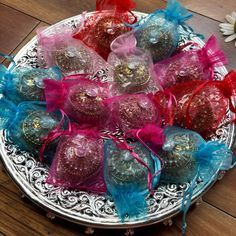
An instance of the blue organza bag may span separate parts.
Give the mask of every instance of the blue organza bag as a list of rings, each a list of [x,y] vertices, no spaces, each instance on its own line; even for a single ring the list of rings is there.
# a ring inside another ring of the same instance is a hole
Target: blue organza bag
[[[138,43],[138,47],[145,49],[151,52],[154,62],[159,61],[168,57],[176,50],[178,43],[179,39],[178,26],[184,24],[185,21],[192,17],[192,14],[185,9],[180,3],[175,0],[169,0],[166,9],[157,10],[138,22],[138,23],[132,26],[136,36]]]
[[[1,112],[0,115],[0,129],[5,129],[7,138],[15,144],[21,149],[29,152],[33,154],[38,154],[39,151],[44,139],[48,134],[51,131],[58,127],[60,123],[61,118],[60,114],[54,113],[50,113],[50,114],[46,112],[46,104],[42,102],[25,102],[21,103],[17,106],[13,103],[5,98],[1,98],[0,101]]]
[[[202,145],[205,144],[205,140],[198,134],[194,132],[176,127],[170,126],[164,129],[164,133],[166,137],[166,140],[163,145],[161,150],[158,153],[164,162],[164,167],[161,174],[161,183],[171,183],[180,184],[188,182],[193,179],[197,172],[197,161],[194,155],[195,151]]]
[[[217,141],[206,141],[197,133],[193,131],[176,127],[170,126],[165,128],[164,133],[166,137],[166,140],[162,147],[164,152],[158,152],[164,161],[164,168],[161,175],[161,181],[168,183],[183,183],[191,181],[196,174],[200,176],[202,180],[207,182],[216,175],[218,170],[229,170],[232,166],[233,154],[231,150],[224,144]]]
[[[105,142],[105,153],[104,176],[108,192],[112,197],[114,201],[119,218],[124,221],[126,217],[133,218],[145,217],[147,213],[147,204],[145,198],[148,196],[150,184],[151,182],[151,189],[156,187],[160,177],[161,164],[158,158],[151,153],[148,149],[138,142],[133,143],[129,144],[129,148],[120,146],[110,140]],[[154,175],[151,181],[148,185],[148,174]],[[136,154],[138,155],[139,161],[133,156]],[[140,162],[146,163],[144,165]]]
[[[45,101],[44,92],[44,86],[43,79],[47,78],[55,80],[61,80],[62,76],[58,67],[54,67],[46,69],[36,68],[20,67],[16,69],[14,61],[10,56],[3,56],[8,59],[13,63],[11,68],[9,69],[2,65],[0,65],[0,93],[2,94],[10,100],[17,104],[24,101]]]
[[[232,151],[224,144],[216,141],[206,141],[196,132],[176,127],[168,127],[163,131],[166,136],[166,140],[162,148],[163,150],[159,153],[164,162],[164,167],[161,176],[161,181],[167,183],[185,183],[189,181],[190,185],[186,191],[184,192],[182,204],[183,218],[183,223],[182,228],[184,234],[186,230],[186,215],[191,203],[192,195],[198,179],[205,183],[207,183],[217,178],[218,171],[223,170],[228,170],[234,167]]]

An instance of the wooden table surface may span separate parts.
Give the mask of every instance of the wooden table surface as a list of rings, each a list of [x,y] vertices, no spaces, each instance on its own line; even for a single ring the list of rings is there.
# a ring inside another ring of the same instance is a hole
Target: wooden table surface
[[[50,25],[68,17],[79,14],[85,10],[90,11],[95,10],[95,0],[0,0],[0,52],[8,54],[14,54],[35,35],[35,31],[38,27]],[[0,235],[15,236],[26,236],[43,235],[70,236],[75,235],[80,236],[84,236],[84,227],[80,226],[58,219],[51,221],[46,218],[46,213],[26,199],[21,199],[21,194],[14,184],[2,169],[0,172]],[[203,198],[202,204],[192,207],[188,215],[188,223],[187,236],[232,236],[236,235],[236,168],[227,173],[222,180],[217,182],[213,187]],[[228,69],[236,69],[236,49],[233,42],[228,43],[224,43],[224,37],[220,34],[218,24],[224,21],[224,16],[229,13],[236,10],[236,0],[180,0],[184,5],[195,14],[189,22],[196,32],[200,32],[208,38],[210,35],[215,34],[219,40],[222,47],[228,57],[229,61]],[[170,227],[166,227],[161,224],[156,225],[135,230],[135,235],[140,236],[154,236],[181,235],[180,225],[182,216],[178,215],[174,220],[174,224]],[[165,3],[160,0],[137,0],[137,11],[149,12],[161,7],[165,7]],[[123,235],[123,230],[104,230],[100,229],[95,231],[95,236]]]

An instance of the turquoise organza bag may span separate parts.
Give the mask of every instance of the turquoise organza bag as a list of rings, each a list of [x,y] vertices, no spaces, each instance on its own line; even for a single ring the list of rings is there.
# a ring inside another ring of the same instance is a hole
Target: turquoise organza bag
[[[4,65],[0,64],[0,93],[10,100],[17,104],[24,101],[45,101],[44,90],[44,85],[43,81],[45,78],[55,80],[60,80],[62,77],[61,73],[58,67],[54,67],[46,69],[38,68],[21,67],[17,68],[15,63],[12,57],[4,55],[5,54],[0,54],[2,57],[6,58],[12,62],[11,66],[8,70]]]
[[[166,9],[161,9],[157,10],[135,24],[130,26],[134,28],[133,29],[138,42],[137,46],[150,51],[152,55],[153,61],[156,62],[166,58],[170,56],[176,49],[179,41],[179,37],[178,26],[184,24],[185,21],[192,17],[192,14],[183,7],[180,3],[175,0],[169,0]]]
[[[123,222],[126,217],[133,219],[147,216],[147,204],[145,198],[148,196],[150,188],[155,188],[159,182],[161,166],[160,160],[155,156],[144,146],[139,142],[131,143],[128,145],[122,146],[125,144],[123,143],[118,144],[110,140],[105,142],[105,152],[104,175],[108,193],[112,196],[119,217]]]
[[[50,114],[46,112],[46,104],[42,102],[25,102],[21,103],[17,106],[12,102],[4,98],[0,98],[0,106],[1,110],[0,117],[0,129],[5,130],[7,138],[15,144],[21,149],[37,155],[44,140],[47,136],[49,132],[57,128],[61,121],[61,115],[57,113],[50,113]]]
[[[166,137],[166,141],[162,147],[162,151],[159,152],[160,156],[164,161],[164,166],[161,177],[161,182],[168,183],[184,184],[184,183],[188,182],[189,186],[185,192],[184,192],[182,204],[183,218],[183,223],[182,227],[183,233],[185,233],[187,224],[186,223],[186,215],[191,203],[193,192],[197,183],[197,180],[201,180],[204,184],[210,182],[217,178],[218,171],[223,170],[228,170],[234,167],[233,153],[226,145],[217,141],[206,141],[197,133],[193,131],[176,127],[170,126],[163,131]]]

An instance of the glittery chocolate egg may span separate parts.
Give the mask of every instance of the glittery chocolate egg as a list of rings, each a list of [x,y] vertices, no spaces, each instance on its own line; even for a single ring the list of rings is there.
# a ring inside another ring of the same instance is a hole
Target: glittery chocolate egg
[[[57,148],[56,155],[57,161],[58,159],[56,170],[56,177],[64,181],[69,181],[71,184],[74,183],[76,184],[84,182],[88,180],[97,174],[102,167],[103,163],[103,143],[102,139],[96,139],[88,137],[82,135],[78,135],[73,137],[69,136],[65,136],[59,143]]]
[[[84,48],[80,47],[75,47],[69,46],[65,48],[60,50],[55,53],[55,62],[56,64],[64,74],[79,73],[89,73],[91,69],[90,70],[91,62],[91,57],[89,53]]]
[[[175,111],[174,123],[179,126],[185,128],[189,128],[199,133],[206,138],[211,136],[218,126],[225,114],[227,109],[227,101],[222,95],[220,90],[215,86],[208,86],[203,89],[196,94],[192,100],[189,107],[189,115],[191,119],[191,127],[188,127],[186,122],[187,106],[188,106],[190,97],[197,87],[203,83],[200,81],[195,81],[194,83],[188,82],[184,84],[184,88],[179,84],[173,87],[171,91],[175,96],[177,100],[177,104]]]
[[[16,86],[16,90],[19,95],[22,98],[20,99],[31,101],[29,100],[36,101],[40,101],[44,99],[44,88],[43,79],[48,77],[51,75],[46,72],[44,72],[37,70],[30,70],[27,72],[23,73],[23,74],[17,81]]]
[[[144,89],[148,86],[150,79],[151,78],[148,66],[139,62],[131,62],[129,63],[123,63],[119,65],[116,66],[114,70],[114,78],[118,85],[118,89],[123,92],[130,92],[128,93],[136,92],[140,91]]]
[[[159,114],[154,104],[147,96],[137,95],[126,96],[125,98],[120,100],[118,106],[118,122],[122,129],[125,131],[132,129],[142,128],[144,125],[156,123],[159,117]]]
[[[183,82],[187,81],[196,80],[201,80],[203,73],[202,69],[199,65],[199,64],[194,63],[184,64],[179,61],[175,61],[175,62],[170,64],[167,71],[165,75],[165,87],[168,87],[174,84]]]
[[[59,122],[56,118],[43,111],[34,111],[30,113],[29,113],[22,122],[22,132],[24,140],[30,144],[36,146],[40,147],[42,145],[43,139],[47,136],[50,131],[56,128]]]
[[[105,114],[105,107],[102,102],[104,94],[98,93],[98,88],[94,85],[93,87],[92,85],[89,87],[77,87],[70,91],[67,101],[65,110],[66,109],[71,111],[70,113],[74,114],[75,117],[77,121],[84,121],[89,123],[101,119]]]
[[[164,161],[164,168],[161,174],[161,181],[171,183],[184,183],[190,181],[196,173],[197,169],[197,163],[194,157],[194,153],[198,148],[198,143],[195,136],[190,134],[182,133],[177,133],[172,136],[167,136],[166,141],[163,146],[163,150],[157,152]]]
[[[193,129],[198,130],[198,132],[200,132],[204,129],[205,125],[206,124],[210,123],[214,116],[214,112],[213,111],[210,102],[202,97],[203,96],[196,95],[193,100],[190,106],[190,116],[193,120]],[[179,125],[181,127],[186,127],[186,115],[188,102],[191,95],[192,94],[188,94],[178,101],[178,108],[175,109],[175,123]],[[192,109],[193,107],[198,108],[193,110]]]
[[[147,178],[148,172],[146,167],[141,164],[134,158],[130,152],[126,150],[122,150],[117,148],[113,142],[111,145],[109,143],[108,151],[106,152],[107,158],[106,168],[107,174],[109,181],[116,185],[121,185],[137,184],[142,185],[143,189],[147,188]],[[153,174],[154,172],[154,163],[149,151],[140,143],[133,143],[129,144],[134,150],[139,157],[150,169]]]
[[[95,24],[94,29],[94,39],[99,47],[106,51],[110,51],[110,45],[113,40],[119,36],[127,32],[128,31],[128,27],[119,19],[113,16],[104,16]]]
[[[162,27],[158,24],[149,24],[141,30],[137,35],[138,47],[142,48],[146,50],[150,51],[151,54],[154,61],[155,62],[159,61],[169,56],[176,48],[177,44],[172,31],[166,29]]]

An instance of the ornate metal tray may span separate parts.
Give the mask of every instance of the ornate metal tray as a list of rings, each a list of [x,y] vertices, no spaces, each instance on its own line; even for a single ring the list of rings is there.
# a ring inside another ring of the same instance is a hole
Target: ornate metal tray
[[[132,234],[132,228],[157,223],[163,221],[168,222],[168,219],[180,212],[183,191],[189,187],[189,183],[182,185],[176,185],[172,184],[159,186],[153,197],[149,197],[147,200],[149,207],[148,217],[134,220],[129,220],[122,222],[118,219],[113,202],[105,196],[101,195],[97,195],[81,191],[73,191],[48,185],[44,181],[48,173],[48,166],[44,165],[39,162],[32,156],[28,153],[20,151],[15,145],[7,140],[4,131],[0,133],[0,151],[2,162],[8,173],[24,194],[35,203],[49,212],[51,217],[58,216],[67,220],[83,225],[88,226],[87,233],[92,233],[94,228],[124,228],[128,230],[126,235]],[[18,67],[37,67],[37,41],[35,36],[29,43],[22,48],[15,58]],[[231,148],[234,140],[234,126],[229,124],[230,116],[229,112],[227,116],[218,129],[215,137],[211,137],[225,143]],[[182,27],[178,29],[181,35],[180,46],[190,41],[196,42],[203,47],[204,42],[193,33],[189,28]],[[219,174],[217,172],[210,182],[206,183],[199,180],[193,195],[193,202],[203,195],[212,185]],[[51,28],[60,25],[66,25],[74,29],[81,19],[80,15],[64,20],[50,27]],[[215,72],[215,79],[220,80],[228,72],[223,66]],[[135,12],[140,18],[146,14]]]

